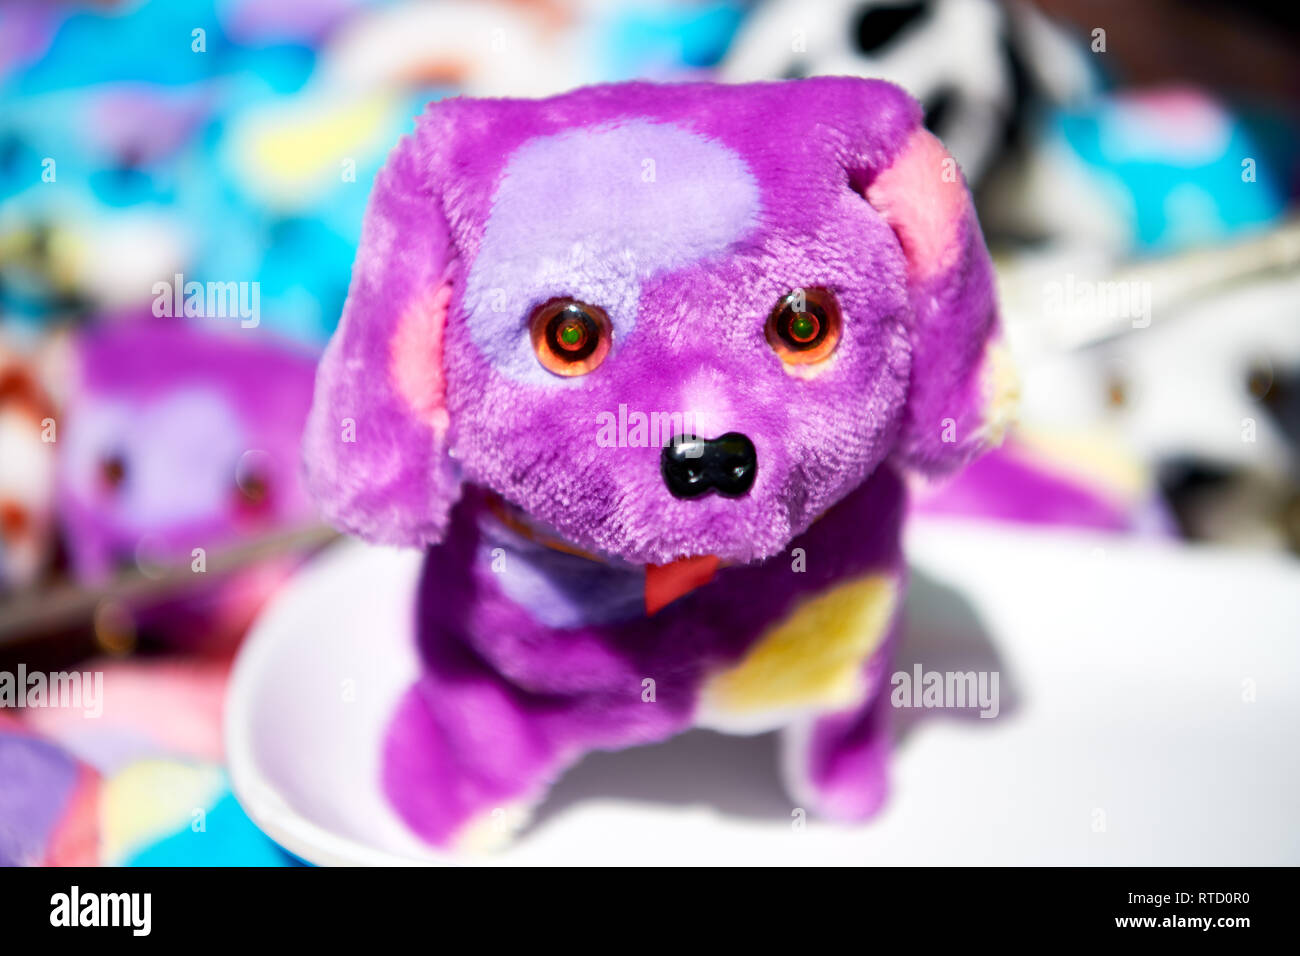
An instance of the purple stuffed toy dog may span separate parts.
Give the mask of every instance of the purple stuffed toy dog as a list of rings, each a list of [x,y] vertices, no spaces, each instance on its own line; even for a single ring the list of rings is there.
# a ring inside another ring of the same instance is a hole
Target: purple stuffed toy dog
[[[311,399],[314,364],[310,355],[266,340],[212,332],[179,320],[160,320],[147,314],[118,316],[76,334],[71,352],[75,372],[62,419],[55,498],[63,521],[72,576],[85,587],[99,587],[126,569],[195,568],[195,547],[212,556],[263,536],[299,529],[314,521],[313,508],[291,450],[301,439]],[[168,645],[228,653],[274,587],[287,575],[297,558],[285,555],[229,574],[195,574],[191,585],[131,603],[132,624]]]
[[[899,540],[906,472],[948,474],[1000,438],[1014,384],[999,347],[992,269],[962,176],[907,94],[885,82],[825,78],[738,86],[628,84],[589,88],[546,100],[451,100],[435,103],[394,152],[375,183],[342,323],[321,362],[305,443],[310,483],[329,520],[373,542],[428,548],[416,624],[424,672],[393,715],[384,753],[384,789],[408,825],[435,845],[465,846],[543,797],[550,782],[589,751],[654,743],[697,725],[746,734],[782,727],[788,789],[801,807],[843,820],[865,819],[885,797],[889,659],[905,580]]]

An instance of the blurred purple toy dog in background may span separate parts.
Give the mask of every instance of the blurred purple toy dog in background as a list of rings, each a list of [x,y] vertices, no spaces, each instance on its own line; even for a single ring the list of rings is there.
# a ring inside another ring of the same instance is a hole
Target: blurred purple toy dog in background
[[[262,340],[204,331],[185,321],[127,317],[79,333],[74,342],[74,384],[67,404],[65,434],[59,438],[58,507],[66,526],[70,565],[77,581],[87,585],[101,584],[122,568],[159,569],[179,565],[206,572],[206,557],[259,535],[305,527],[316,518],[302,483],[295,449],[308,411],[314,363],[308,354]],[[277,569],[259,566],[229,577],[195,575],[196,584],[158,604],[141,606],[138,624],[171,640],[229,646],[242,632],[261,603],[294,562],[280,561]]]

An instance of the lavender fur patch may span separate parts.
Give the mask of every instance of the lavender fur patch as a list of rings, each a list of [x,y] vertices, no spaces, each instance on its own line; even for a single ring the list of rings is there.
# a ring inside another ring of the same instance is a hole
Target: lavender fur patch
[[[526,322],[533,306],[565,294],[604,308],[613,323],[615,348],[634,328],[642,284],[649,278],[722,253],[749,233],[757,221],[760,203],[758,183],[741,157],[721,144],[677,126],[638,120],[617,125],[575,129],[527,141],[509,160],[496,194],[477,257],[470,268],[463,303],[473,340],[498,370],[515,380],[557,386],[575,381],[558,378],[539,367],[530,345]]]

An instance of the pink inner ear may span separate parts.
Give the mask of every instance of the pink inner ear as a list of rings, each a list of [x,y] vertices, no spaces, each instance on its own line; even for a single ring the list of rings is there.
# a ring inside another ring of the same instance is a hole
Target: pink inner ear
[[[446,430],[449,420],[445,405],[445,383],[442,358],[442,341],[452,289],[448,281],[434,289],[415,297],[407,306],[399,318],[390,342],[390,375],[396,389],[408,404],[417,419],[431,426],[439,435]]]
[[[954,161],[939,140],[926,130],[916,130],[892,165],[877,175],[866,191],[866,199],[891,225],[899,239],[914,277],[926,279],[952,265],[961,249],[961,227],[969,207],[968,193]]]

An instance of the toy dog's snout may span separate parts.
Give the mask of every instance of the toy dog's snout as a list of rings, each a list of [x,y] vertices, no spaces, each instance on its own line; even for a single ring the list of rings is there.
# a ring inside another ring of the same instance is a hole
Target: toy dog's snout
[[[694,498],[715,490],[725,497],[741,497],[753,486],[757,470],[757,454],[752,441],[741,433],[731,432],[714,439],[691,438],[675,440],[664,448],[661,457],[661,472],[669,491],[677,498]]]

